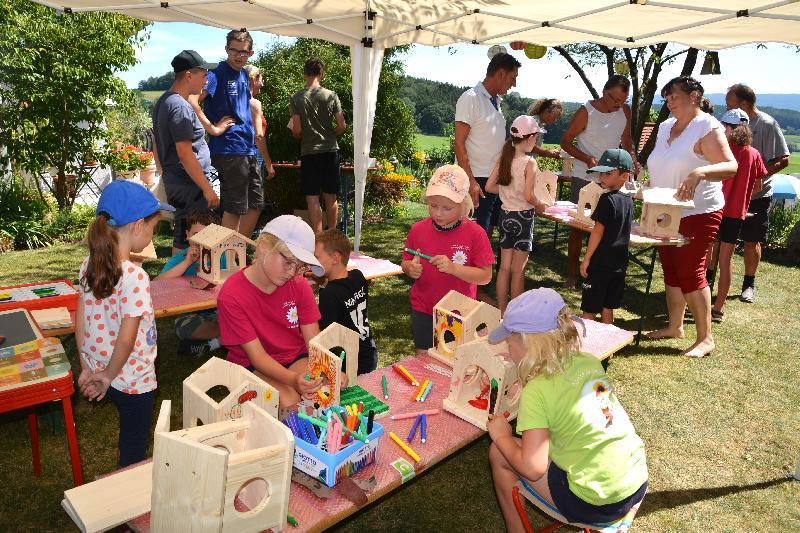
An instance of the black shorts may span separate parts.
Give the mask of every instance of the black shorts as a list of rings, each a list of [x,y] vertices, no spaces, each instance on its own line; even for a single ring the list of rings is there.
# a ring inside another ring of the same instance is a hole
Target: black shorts
[[[614,272],[590,273],[589,278],[583,282],[581,305],[581,310],[588,313],[600,313],[604,309],[616,309],[620,307],[624,289],[625,277],[625,272]]]
[[[433,319],[432,314],[428,314],[411,309],[411,320],[412,336],[414,341],[415,349],[426,350],[433,347]]]
[[[305,196],[319,196],[321,191],[327,194],[338,194],[340,189],[340,178],[339,155],[339,151],[302,155],[301,158],[301,190]]]
[[[718,231],[717,238],[721,243],[736,244],[737,240],[738,240],[743,223],[742,219],[727,217],[723,217]]]
[[[571,179],[570,190],[570,201],[576,204],[578,203],[580,190],[585,186],[589,184],[591,180],[587,180],[583,178],[573,176]]]
[[[501,249],[512,249],[527,252],[532,252],[533,233],[535,213],[534,208],[522,211],[501,211],[499,222],[499,244]]]
[[[766,243],[769,226],[769,216],[768,212],[772,196],[751,199],[748,210],[754,216],[746,217],[742,225],[740,233],[740,238],[746,242],[754,242]]]
[[[186,227],[187,217],[192,211],[210,211],[208,207],[208,203],[204,196],[202,191],[194,182],[188,183],[173,183],[167,178],[164,182],[165,191],[167,199],[167,203],[175,207],[173,231],[173,247],[183,249],[189,245],[186,235],[188,227]]]
[[[256,156],[230,155],[214,155],[212,159],[212,164],[218,172],[220,183],[220,192],[222,206],[225,212],[237,215],[243,215],[252,209],[261,210],[264,206],[263,180],[259,171],[259,164]]]
[[[634,506],[642,500],[646,492],[648,483],[646,482],[632,495],[618,502],[602,505],[594,505],[584,501],[573,493],[569,488],[568,480],[566,472],[558,467],[555,463],[551,462],[548,469],[548,486],[555,505],[558,510],[568,521],[592,524],[602,524],[612,522],[624,516]]]

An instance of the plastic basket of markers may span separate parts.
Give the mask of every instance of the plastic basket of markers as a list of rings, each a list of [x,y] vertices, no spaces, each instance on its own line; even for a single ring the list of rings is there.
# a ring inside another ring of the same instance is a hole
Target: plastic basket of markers
[[[352,415],[340,406],[333,406],[317,417],[293,413],[283,421],[295,435],[294,467],[332,487],[340,480],[359,471],[375,462],[381,438],[384,432],[383,426],[373,420],[371,424],[365,416],[358,414]],[[370,426],[371,431],[366,430]]]

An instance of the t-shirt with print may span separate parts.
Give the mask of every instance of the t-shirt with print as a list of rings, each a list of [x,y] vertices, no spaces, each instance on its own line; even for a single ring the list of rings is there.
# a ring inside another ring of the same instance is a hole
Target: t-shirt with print
[[[761,111],[757,111],[754,118],[749,122],[749,126],[752,132],[752,146],[760,153],[766,165],[773,160],[790,154],[790,152],[781,128],[776,120],[768,114]],[[759,198],[772,195],[771,176],[763,180],[761,190],[752,194],[753,198]]]
[[[722,189],[725,200],[725,205],[723,209],[723,217],[744,220],[756,180],[767,175],[767,170],[760,153],[751,146],[741,146],[734,143],[729,143],[733,154],[738,164],[738,168],[736,174],[722,182]]]
[[[416,250],[431,256],[444,255],[454,263],[474,267],[482,267],[493,264],[495,260],[486,232],[475,222],[465,217],[459,226],[453,229],[444,231],[436,229],[432,219],[429,217],[414,224],[408,234],[405,247]],[[421,276],[414,282],[410,293],[412,310],[432,315],[433,308],[450,290],[454,290],[471,298],[475,298],[477,293],[477,284],[469,283],[449,274],[442,273],[428,261],[423,259],[421,262],[423,270]],[[403,260],[412,260],[415,256],[403,251]]]
[[[604,228],[603,235],[594,254],[592,255],[588,269],[589,273],[626,272],[629,256],[629,243],[634,209],[632,199],[627,195],[617,190],[603,193],[600,197],[596,207],[592,214],[591,219],[602,224]]]
[[[257,151],[254,141],[255,132],[250,109],[250,98],[249,77],[243,69],[238,71],[234,69],[226,62],[220,62],[217,68],[208,72],[207,82],[204,89],[208,94],[203,102],[205,115],[214,124],[226,115],[234,119],[234,125],[229,128],[220,136],[209,136],[209,147],[212,155],[255,155]]]
[[[342,111],[341,104],[338,96],[335,92],[323,87],[307,88],[296,93],[290,98],[290,113],[293,117],[296,113],[300,117],[302,129],[301,148],[301,156],[319,153],[333,152],[339,150],[335,130],[335,116]]]
[[[369,298],[367,281],[360,269],[349,270],[346,278],[329,281],[327,285],[319,290],[319,308],[321,313],[320,326],[321,330],[333,323],[337,323],[359,333],[359,374],[373,370],[374,364],[373,356],[376,348],[368,320],[368,302]]]
[[[570,491],[583,500],[596,506],[619,502],[635,493],[648,478],[644,444],[636,432],[607,378],[599,360],[590,354],[574,354],[562,372],[549,377],[539,374],[529,381],[523,388],[517,422],[517,432],[521,435],[525,430],[545,428],[549,431],[549,454],[552,461],[566,472]]]
[[[209,148],[205,140],[205,131],[194,110],[184,98],[175,92],[167,91],[158,100],[153,108],[152,115],[153,129],[158,156],[162,169],[164,182],[174,184],[190,184],[194,183],[184,168],[177,153],[176,142],[189,140],[192,144],[192,149],[205,175],[209,177],[211,164]]]
[[[141,317],[133,349],[117,376],[111,383],[111,387],[127,394],[142,394],[153,390],[157,387],[154,363],[157,355],[157,334],[150,291],[150,280],[147,273],[139,266],[129,261],[122,261],[122,274],[111,295],[102,299],[95,298],[91,292],[82,292],[84,316],[75,318],[83,321],[83,339],[78,341],[81,357],[91,371],[96,372],[104,370],[109,364],[123,319]],[[84,278],[88,262],[88,257],[80,267],[79,280]]]
[[[245,275],[247,269],[243,269],[226,280],[221,289],[217,301],[221,343],[228,349],[227,360],[243,366],[249,366],[251,362],[241,346],[255,339],[259,340],[267,354],[280,364],[289,364],[299,355],[308,352],[299,326],[316,322],[321,318],[310,284],[302,276],[296,276],[270,294],[264,292],[253,284]]]

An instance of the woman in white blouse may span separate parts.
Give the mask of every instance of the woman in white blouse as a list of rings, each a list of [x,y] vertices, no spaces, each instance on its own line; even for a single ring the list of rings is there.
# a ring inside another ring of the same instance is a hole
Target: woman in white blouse
[[[649,333],[648,339],[684,338],[683,321],[686,304],[694,317],[696,328],[696,340],[683,354],[690,357],[702,357],[709,354],[715,346],[711,330],[711,295],[706,280],[705,258],[709,243],[715,240],[721,219],[724,202],[720,181],[733,176],[737,169],[737,164],[730,150],[721,125],[713,116],[700,110],[704,87],[690,76],[680,76],[669,81],[660,92],[673,116],[659,126],[655,149],[647,160],[651,186],[676,188],[678,200],[694,200],[695,208],[683,210],[679,232],[690,241],[682,247],[662,246],[658,248],[665,282],[669,322],[666,327]]]

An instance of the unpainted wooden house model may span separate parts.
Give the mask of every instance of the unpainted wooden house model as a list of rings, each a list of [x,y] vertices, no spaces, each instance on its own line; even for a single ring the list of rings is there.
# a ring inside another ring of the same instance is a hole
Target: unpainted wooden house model
[[[255,246],[255,242],[246,238],[236,231],[216,224],[210,224],[189,239],[190,243],[200,246],[200,256],[197,276],[213,284],[220,284],[233,274],[246,266],[246,251],[247,245]],[[223,269],[222,257],[226,257]]]
[[[679,228],[682,210],[694,208],[693,200],[681,201],[675,199],[676,189],[668,188],[653,187],[642,189],[643,206],[640,224],[640,230],[643,235],[659,238],[680,238]]]
[[[596,208],[601,195],[606,192],[601,185],[594,181],[590,181],[587,185],[580,189],[575,213],[570,213],[579,221],[592,225],[594,224],[591,216]]]
[[[549,205],[554,205],[557,198],[557,193],[558,179],[555,173],[548,171],[541,171],[536,173],[534,191],[534,196],[540,201]]]

